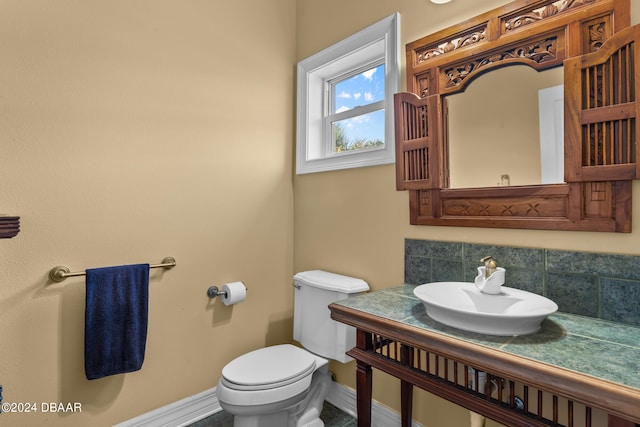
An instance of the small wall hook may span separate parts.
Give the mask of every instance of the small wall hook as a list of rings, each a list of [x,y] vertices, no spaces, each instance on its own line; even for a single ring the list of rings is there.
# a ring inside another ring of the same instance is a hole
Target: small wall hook
[[[220,291],[218,287],[216,286],[212,286],[208,288],[207,293],[208,297],[213,299],[221,295],[226,297],[227,293],[224,291]]]

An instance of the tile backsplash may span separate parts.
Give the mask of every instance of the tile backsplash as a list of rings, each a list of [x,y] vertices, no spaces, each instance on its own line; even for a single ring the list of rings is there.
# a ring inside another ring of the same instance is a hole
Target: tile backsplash
[[[405,282],[414,285],[437,281],[461,281],[472,282],[477,274],[476,268],[481,265],[480,259],[490,254],[502,268],[506,269],[505,286],[521,289],[548,297],[558,304],[559,311],[603,319],[640,327],[640,256],[558,250],[426,240],[405,239]]]

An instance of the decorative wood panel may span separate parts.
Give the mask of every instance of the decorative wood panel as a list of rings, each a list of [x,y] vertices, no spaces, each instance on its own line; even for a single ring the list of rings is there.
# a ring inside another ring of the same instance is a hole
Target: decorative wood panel
[[[531,24],[535,24],[552,17],[570,10],[575,9],[586,4],[593,4],[596,0],[556,0],[552,2],[543,2],[541,6],[534,5],[528,8],[516,11],[501,18],[502,23],[501,27],[506,32],[517,30]]]
[[[516,228],[562,230],[586,230],[616,232],[631,232],[630,213],[631,181],[616,181],[614,182],[595,182],[501,188],[497,195],[494,188],[477,189],[419,190],[410,192],[410,201],[411,223],[415,225],[454,226],[479,226],[501,228]]]
[[[422,349],[406,345],[401,341],[372,332],[364,332],[370,335],[371,347],[365,350],[356,347],[348,352],[350,356],[373,367],[403,380],[403,384],[413,384],[438,396],[509,426],[543,427],[554,426],[589,427],[594,425],[594,407],[547,391],[541,388],[505,376],[487,372],[437,351]],[[607,427],[629,426],[636,427],[636,423],[626,424],[618,424],[624,420],[608,414],[609,420]],[[477,387],[481,384],[480,371],[486,378],[485,387]],[[410,399],[401,398],[401,404],[412,404]],[[408,408],[402,411],[403,415],[412,411]],[[409,386],[405,393],[410,394],[412,390]],[[412,426],[411,420],[407,420],[407,426]]]
[[[560,29],[554,33],[535,38],[517,42],[494,50],[487,51],[446,67],[441,67],[440,78],[440,93],[444,94],[458,92],[463,89],[477,76],[496,68],[502,67],[513,63],[526,64],[537,70],[541,70],[561,65],[564,58],[564,30]]]
[[[639,165],[636,160],[640,105],[636,100],[638,60],[640,56],[640,25],[621,30],[601,45],[600,49],[592,53],[567,60],[565,64],[565,104],[566,148],[572,162],[568,167],[564,178],[568,181],[614,180],[635,179],[640,177]]]
[[[407,44],[407,93],[396,95],[396,147],[397,189],[410,191],[411,224],[623,232],[631,232],[631,179],[640,178],[640,168],[636,162],[639,112],[635,97],[640,88],[639,29],[630,27],[630,1],[625,0],[518,0],[461,23]],[[448,156],[446,95],[462,91],[478,76],[493,69],[514,64],[524,64],[538,70],[561,65],[565,63],[565,184],[461,189],[448,189]]]
[[[0,216],[0,238],[11,238],[15,236],[19,233],[20,227],[20,218],[16,216]]]
[[[433,120],[441,114],[429,114],[430,111],[440,111],[440,96],[433,96],[425,98],[420,98],[411,93],[395,94],[394,102],[395,106],[395,134],[396,142],[397,186],[398,190],[421,188],[438,188],[442,187],[439,149],[441,144],[440,140],[439,123]]]

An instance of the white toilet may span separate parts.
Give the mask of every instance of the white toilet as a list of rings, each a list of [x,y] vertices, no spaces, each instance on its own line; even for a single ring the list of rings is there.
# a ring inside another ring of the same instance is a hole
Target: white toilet
[[[305,349],[289,344],[272,346],[256,350],[238,357],[224,367],[216,391],[220,404],[224,410],[234,416],[234,427],[320,427],[325,426],[319,417],[331,383],[331,376],[328,370],[328,358],[345,363],[352,359],[344,353],[355,346],[355,328],[331,320],[328,304],[369,290],[368,284],[363,280],[319,270],[300,272],[294,276],[295,285],[294,316],[294,337]]]

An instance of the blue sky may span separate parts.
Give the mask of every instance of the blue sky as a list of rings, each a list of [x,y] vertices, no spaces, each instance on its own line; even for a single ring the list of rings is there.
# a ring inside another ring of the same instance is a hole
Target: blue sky
[[[335,85],[335,113],[340,112],[379,101],[384,99],[384,65],[380,65],[364,72],[342,81]],[[363,116],[354,118],[344,122],[345,126],[345,130],[349,138],[364,137],[370,139],[380,139],[384,140],[384,112],[377,112]]]

